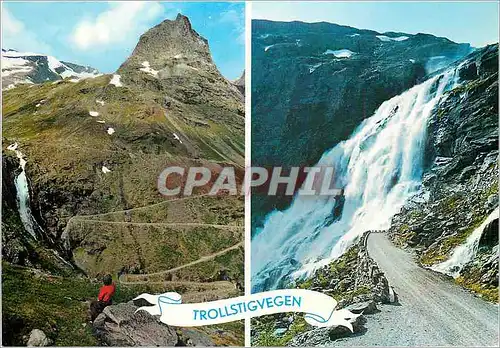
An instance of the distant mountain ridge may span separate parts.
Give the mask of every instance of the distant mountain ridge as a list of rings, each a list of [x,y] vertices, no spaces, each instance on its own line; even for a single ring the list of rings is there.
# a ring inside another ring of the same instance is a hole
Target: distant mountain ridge
[[[30,84],[41,83],[49,81],[58,81],[65,78],[80,79],[99,76],[100,74],[98,70],[94,68],[60,60],[52,56],[43,54],[28,52],[22,52],[12,49],[2,49],[2,77],[3,89],[9,89],[14,87],[15,85],[25,83]]]

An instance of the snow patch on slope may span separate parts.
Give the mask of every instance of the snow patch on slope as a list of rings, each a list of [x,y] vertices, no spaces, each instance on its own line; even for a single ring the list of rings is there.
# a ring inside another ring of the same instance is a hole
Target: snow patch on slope
[[[123,85],[120,80],[121,80],[121,76],[117,74],[114,74],[111,79],[109,83],[109,84],[114,85],[117,87],[123,87]]]
[[[380,40],[384,42],[397,41],[403,41],[409,39],[409,37],[405,36],[401,36],[392,38],[384,35],[377,35],[376,37]]]
[[[333,50],[328,49],[322,54],[326,55],[328,54],[332,54],[337,58],[348,58],[352,57],[352,56],[357,53],[351,51],[347,49]]]
[[[147,61],[142,62],[142,64],[143,67],[138,70],[140,70],[149,74],[153,76],[153,77],[157,77],[159,72],[150,67],[150,63]]]

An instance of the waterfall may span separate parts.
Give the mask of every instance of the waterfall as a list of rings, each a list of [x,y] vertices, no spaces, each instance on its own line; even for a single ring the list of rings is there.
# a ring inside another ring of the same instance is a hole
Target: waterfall
[[[341,219],[328,226],[324,222],[331,214],[335,201],[334,197],[308,196],[296,196],[288,209],[284,211],[273,211],[267,216],[263,227],[257,232],[252,241],[251,256],[252,291],[257,292],[282,287],[286,280],[305,276],[342,255],[364,231],[385,229],[389,227],[392,216],[397,213],[409,198],[417,193],[421,187],[421,181],[428,119],[444,92],[453,88],[456,82],[456,70],[449,70],[431,78],[382,104],[371,117],[363,121],[348,140],[342,142],[324,153],[316,166],[333,166],[335,174],[334,187],[345,189],[345,203]]]
[[[472,261],[476,254],[478,249],[480,240],[485,228],[494,220],[499,218],[499,208],[497,207],[484,221],[479,227],[474,230],[464,243],[455,248],[450,258],[443,262],[435,265],[429,268],[438,272],[446,274],[455,278],[459,276],[461,271],[465,265]]]
[[[7,149],[15,152],[20,162],[21,173],[15,178],[15,184],[17,197],[18,209],[21,220],[26,231],[35,239],[38,239],[35,231],[35,226],[36,222],[32,215],[30,207],[30,200],[28,183],[26,175],[25,170],[26,161],[23,154],[18,150],[18,145],[19,144],[15,143],[8,146]]]

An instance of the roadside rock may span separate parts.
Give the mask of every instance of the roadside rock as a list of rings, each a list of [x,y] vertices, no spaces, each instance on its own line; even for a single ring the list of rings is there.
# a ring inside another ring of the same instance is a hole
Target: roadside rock
[[[377,307],[375,301],[371,300],[372,301],[361,302],[352,304],[346,307],[350,312],[357,314],[372,314],[376,312],[377,311]]]
[[[333,326],[335,327],[317,328],[300,334],[296,336],[289,342],[288,346],[333,346],[335,340],[352,334],[348,328],[343,326]],[[362,316],[357,317],[348,321],[353,325],[354,334],[360,332],[364,329],[363,325],[367,320]]]

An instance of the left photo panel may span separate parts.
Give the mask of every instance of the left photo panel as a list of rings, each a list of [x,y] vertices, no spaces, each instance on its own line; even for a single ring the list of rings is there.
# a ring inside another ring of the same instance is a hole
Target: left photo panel
[[[176,294],[175,304],[213,301],[242,296],[245,291],[244,243],[245,197],[242,193],[245,163],[245,3],[162,2],[3,2],[2,7],[2,217],[2,346],[244,346],[245,326],[243,320],[207,326],[187,327],[166,325],[157,315],[141,309],[151,304],[139,295]]]

